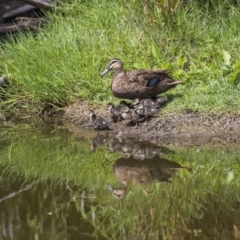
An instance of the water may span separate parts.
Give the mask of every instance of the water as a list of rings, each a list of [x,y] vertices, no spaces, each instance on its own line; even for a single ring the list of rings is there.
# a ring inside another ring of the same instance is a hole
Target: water
[[[1,171],[0,186],[0,239],[103,239],[233,239],[240,236],[240,217],[239,187],[240,159],[238,146],[224,146],[186,147],[166,145],[157,146],[134,138],[113,137],[104,133],[97,135],[93,131],[79,130],[82,134],[70,132],[57,126],[41,126],[37,128],[28,124],[24,125],[0,126],[0,167]]]

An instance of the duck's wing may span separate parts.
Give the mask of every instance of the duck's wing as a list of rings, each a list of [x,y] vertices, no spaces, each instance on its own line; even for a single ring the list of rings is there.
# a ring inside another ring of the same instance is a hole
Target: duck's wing
[[[111,123],[106,119],[100,116],[98,119],[99,121],[99,125],[104,126],[111,126]]]
[[[157,86],[159,82],[165,79],[173,79],[168,75],[169,71],[167,70],[159,69],[161,70],[137,70],[130,72],[127,73],[127,77],[126,77],[129,83],[136,83],[140,85],[148,87],[152,87]]]
[[[114,110],[114,115],[118,117],[122,116],[121,115],[121,108],[123,107],[120,106],[116,106]]]

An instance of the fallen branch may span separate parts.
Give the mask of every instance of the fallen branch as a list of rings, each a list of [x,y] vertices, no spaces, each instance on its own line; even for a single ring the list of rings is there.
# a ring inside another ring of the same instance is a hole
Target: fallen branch
[[[5,200],[13,197],[19,194],[24,191],[25,191],[29,189],[35,184],[39,181],[38,180],[30,184],[28,184],[22,189],[18,191],[14,192],[11,193],[7,195],[0,199],[0,203]]]
[[[24,5],[15,9],[10,10],[2,15],[3,20],[4,19],[8,18],[12,18],[21,14],[23,14],[29,11],[36,9],[36,7],[34,6],[30,6],[32,5],[26,4],[24,2]]]

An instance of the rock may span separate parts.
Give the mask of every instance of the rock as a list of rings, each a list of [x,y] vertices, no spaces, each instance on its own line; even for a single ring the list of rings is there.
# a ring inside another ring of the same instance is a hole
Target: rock
[[[5,80],[4,77],[1,76],[0,79],[0,86],[3,86],[5,84]]]

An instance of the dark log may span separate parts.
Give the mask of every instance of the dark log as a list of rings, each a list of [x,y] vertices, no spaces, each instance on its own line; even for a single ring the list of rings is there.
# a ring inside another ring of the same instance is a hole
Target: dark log
[[[24,4],[24,5],[17,8],[13,9],[12,10],[7,12],[3,15],[2,16],[3,20],[5,18],[11,18],[17,16],[21,14],[23,14],[32,10],[37,9],[36,7],[28,4]]]
[[[41,9],[52,10],[53,10],[57,7],[53,5],[41,0],[21,0],[24,2],[34,6]]]

